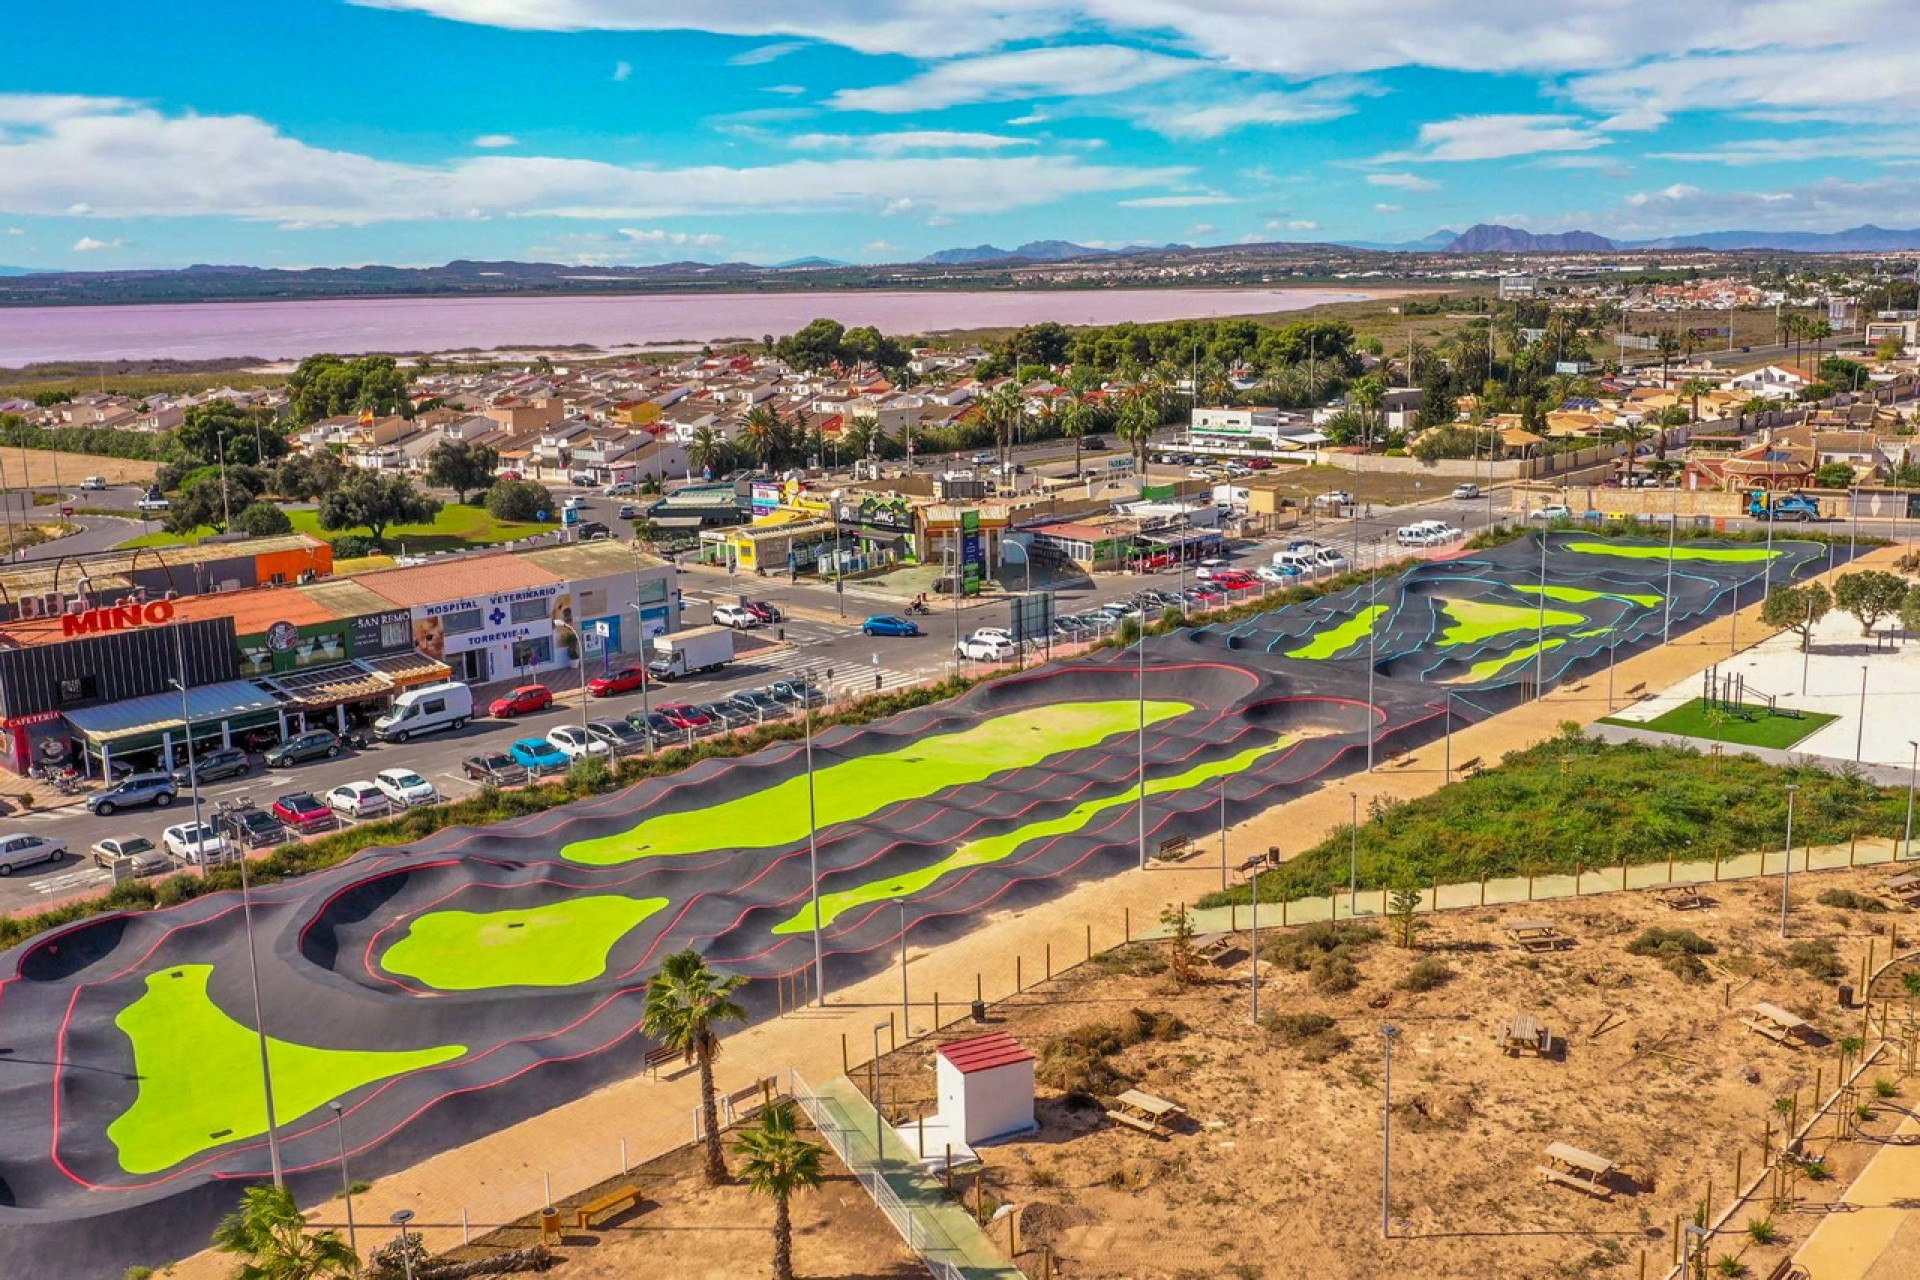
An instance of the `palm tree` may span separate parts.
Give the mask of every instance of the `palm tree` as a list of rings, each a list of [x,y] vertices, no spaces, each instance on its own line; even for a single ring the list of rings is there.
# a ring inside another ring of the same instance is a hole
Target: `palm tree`
[[[1134,455],[1137,476],[1144,485],[1147,476],[1146,463],[1148,445],[1152,434],[1159,424],[1159,413],[1150,394],[1136,387],[1128,390],[1115,425],[1116,434],[1129,445]]]
[[[799,1137],[793,1103],[782,1101],[764,1109],[757,1125],[743,1132],[735,1142],[735,1154],[742,1158],[741,1173],[751,1191],[775,1201],[774,1243],[774,1280],[793,1280],[792,1237],[789,1203],[793,1192],[820,1188],[824,1180],[821,1145]]]
[[[1671,329],[1662,329],[1655,337],[1657,349],[1661,358],[1661,383],[1664,388],[1667,382],[1669,367],[1672,357],[1681,351],[1681,343],[1679,338]]]
[[[782,426],[777,411],[768,404],[758,404],[749,410],[744,420],[742,435],[764,469],[771,470],[781,446]]]
[[[336,1231],[310,1232],[290,1190],[265,1185],[246,1188],[239,1208],[219,1223],[211,1237],[216,1250],[245,1259],[234,1280],[334,1280],[355,1275],[360,1260]]]
[[[698,1065],[706,1152],[706,1179],[712,1186],[725,1182],[727,1175],[721,1144],[713,1065],[721,1050],[718,1027],[725,1022],[746,1023],[746,1011],[732,996],[747,980],[741,975],[722,976],[707,966],[700,954],[691,948],[666,956],[659,973],[649,983],[642,1024],[645,1033],[682,1052],[685,1060]]]
[[[1009,461],[1015,424],[1024,410],[1024,405],[1017,387],[1010,380],[991,391],[981,400],[977,412],[979,419],[992,433],[1003,469]]]
[[[1620,423],[1606,429],[1605,435],[1608,440],[1624,445],[1627,462],[1625,473],[1625,482],[1630,488],[1639,445],[1651,434],[1651,429],[1642,424],[1632,423]]]
[[[1082,443],[1092,426],[1095,418],[1094,405],[1087,390],[1079,390],[1072,395],[1060,415],[1060,424],[1063,432],[1074,443],[1074,475],[1078,477],[1082,468]]]
[[[1691,420],[1697,423],[1700,419],[1700,398],[1714,389],[1712,384],[1703,378],[1689,378],[1680,389],[1680,394],[1689,398],[1690,404]]]
[[[731,448],[710,425],[703,425],[695,430],[687,451],[689,468],[710,476],[724,473],[731,458]]]
[[[1370,450],[1375,434],[1375,425],[1379,420],[1379,413],[1384,403],[1385,389],[1378,377],[1370,375],[1358,380],[1350,390],[1349,399],[1355,410],[1360,413],[1366,426],[1363,442]]]

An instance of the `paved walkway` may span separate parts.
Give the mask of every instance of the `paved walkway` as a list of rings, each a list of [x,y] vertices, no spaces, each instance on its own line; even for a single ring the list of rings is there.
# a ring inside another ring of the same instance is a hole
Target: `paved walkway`
[[[1818,1224],[1794,1258],[1813,1280],[1877,1280],[1882,1276],[1913,1276],[1920,1261],[1919,1215],[1915,1215],[1913,1194],[1920,1185],[1920,1117],[1910,1113],[1884,1148],[1868,1164],[1829,1215]],[[1898,1252],[1904,1260],[1886,1256]],[[1880,1264],[1899,1264],[1892,1270]]]
[[[476,1235],[545,1204],[545,1174],[561,1196],[619,1173],[622,1144],[634,1164],[692,1140],[697,1088],[694,1073],[686,1070],[662,1080],[633,1077],[382,1178],[355,1205],[360,1222],[385,1222],[395,1209],[410,1208],[433,1250],[459,1243],[464,1218]],[[929,1027],[936,995],[947,1023],[979,986],[989,1002],[1068,964],[1149,928],[1167,903],[1194,901],[1221,882],[1218,865],[1196,860],[1082,883],[1039,905],[984,915],[971,933],[931,950],[909,949],[913,1031]],[[833,1079],[870,1058],[874,1024],[901,1015],[898,969],[844,987],[828,962],[829,1005],[761,1023],[727,1037],[718,1070],[719,1088],[728,1091],[790,1066],[812,1080]],[[1231,860],[1274,845],[1290,856],[1349,819],[1349,791],[1358,792],[1362,810],[1375,795],[1414,798],[1443,785],[1443,747],[1438,741],[1412,754],[1403,765],[1342,779],[1238,825],[1228,832]],[[1488,763],[1554,735],[1563,721],[1586,723],[1610,712],[1605,672],[1452,735],[1455,764],[1477,756]],[[1659,689],[1728,656],[1732,635],[1723,618],[1650,652],[1622,660],[1613,679],[1620,694],[1636,685]],[[203,1251],[173,1269],[179,1280],[227,1280],[232,1260]],[[1737,633],[1749,643],[1764,636],[1756,605],[1742,612]],[[318,1205],[314,1220],[321,1225],[345,1225],[338,1200]],[[1868,567],[1886,567],[1896,554],[1887,550],[1863,559]]]

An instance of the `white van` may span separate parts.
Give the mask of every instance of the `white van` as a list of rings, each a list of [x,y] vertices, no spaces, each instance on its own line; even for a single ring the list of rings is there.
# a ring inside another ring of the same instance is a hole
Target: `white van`
[[[1294,569],[1301,577],[1310,577],[1325,570],[1325,566],[1318,558],[1317,550],[1301,549],[1290,549],[1274,553],[1271,563],[1282,569]]]
[[[405,690],[397,695],[390,710],[373,723],[373,735],[382,741],[405,742],[412,737],[444,729],[463,728],[473,714],[472,692],[467,685],[459,682],[449,682]]]

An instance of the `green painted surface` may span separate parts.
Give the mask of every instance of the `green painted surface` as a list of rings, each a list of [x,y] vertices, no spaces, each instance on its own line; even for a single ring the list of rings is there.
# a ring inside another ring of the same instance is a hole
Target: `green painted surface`
[[[478,990],[517,986],[566,986],[589,981],[604,973],[609,952],[622,936],[667,905],[665,897],[633,898],[615,895],[590,895],[530,908],[483,912],[452,910],[428,912],[412,920],[408,932],[387,950],[379,962],[388,972],[416,979],[435,989],[453,991]]]
[[[1482,661],[1473,665],[1465,675],[1449,683],[1474,683],[1492,678],[1511,666],[1535,656],[1539,653],[1552,651],[1565,643],[1565,639],[1556,637],[1541,644],[1536,644]]]
[[[1442,600],[1440,609],[1454,621],[1442,634],[1438,642],[1443,647],[1482,641],[1508,633],[1537,631],[1544,621],[1546,627],[1575,626],[1588,620],[1582,615],[1559,610],[1542,610],[1536,607],[1504,605],[1475,600]]]
[[[1787,750],[1835,720],[1836,716],[1804,711],[1799,717],[1770,715],[1763,707],[1748,706],[1749,719],[1730,713],[1710,714],[1701,700],[1696,698],[1645,722],[1614,717],[1604,718],[1603,723],[1713,741]]]
[[[1035,766],[1052,756],[1085,748],[1138,728],[1139,704],[1130,700],[1061,703],[1000,714],[961,731],[930,735],[877,754],[847,759],[814,771],[817,824],[823,827],[868,816],[895,802],[923,797],[956,785],[979,782],[1004,771]],[[566,845],[561,855],[576,862],[607,866],[642,858],[688,855],[725,847],[762,848],[803,840],[808,833],[807,777],[801,773],[778,784],[701,809],[660,814],[621,834]],[[1157,724],[1193,710],[1189,703],[1151,700],[1144,705],[1148,724]]]
[[[1662,604],[1665,598],[1658,594],[1641,594],[1621,592],[1603,592],[1571,587],[1550,585],[1543,588],[1536,584],[1509,584],[1513,591],[1536,595],[1544,594],[1547,598],[1567,603],[1584,603],[1600,599],[1620,599],[1650,608]]]
[[[1138,790],[1130,788],[1123,793],[1084,801],[1067,813],[1007,832],[964,844],[947,857],[920,870],[821,895],[820,903],[823,927],[830,925],[844,912],[865,905],[911,896],[923,891],[948,875],[1006,859],[1027,843],[1079,831],[1104,812],[1136,802]],[[1149,780],[1146,788],[1149,796],[1203,787],[1219,777],[1242,772],[1267,757],[1288,750],[1299,741],[1289,734],[1269,744],[1249,748],[1223,760],[1202,763],[1176,776]],[[813,908],[811,902],[798,913],[773,927],[774,934],[810,932],[813,926]]]
[[[1677,561],[1686,560],[1727,563],[1759,563],[1783,553],[1776,551],[1770,552],[1762,547],[1705,548],[1680,545],[1673,549],[1672,558]],[[1666,560],[1670,554],[1667,547],[1586,542],[1563,543],[1563,549],[1580,554],[1647,560]]]
[[[146,992],[118,1015],[116,1025],[131,1041],[139,1087],[133,1105],[107,1128],[123,1169],[132,1174],[157,1173],[223,1144],[258,1137],[267,1130],[257,1033],[219,1010],[207,993],[211,965],[184,965],[149,975]],[[269,1038],[268,1051],[278,1122],[285,1125],[366,1084],[455,1059],[467,1052],[464,1046],[450,1045],[418,1050],[371,1051],[318,1048]],[[287,1021],[298,1024],[299,1011],[287,1010]]]
[[[1313,636],[1310,642],[1300,648],[1287,651],[1286,657],[1320,660],[1330,658],[1369,635],[1377,619],[1387,612],[1387,606],[1375,605],[1364,609],[1342,624]]]

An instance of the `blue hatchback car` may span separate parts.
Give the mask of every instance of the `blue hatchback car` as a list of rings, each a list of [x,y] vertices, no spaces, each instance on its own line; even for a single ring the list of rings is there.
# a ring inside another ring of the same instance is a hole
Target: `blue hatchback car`
[[[876,615],[866,619],[862,626],[863,633],[868,636],[886,636],[909,637],[922,634],[918,625],[911,621],[894,615]]]
[[[564,752],[546,739],[527,738],[514,741],[508,751],[515,762],[525,767],[532,773],[565,772],[569,766],[569,761]]]

